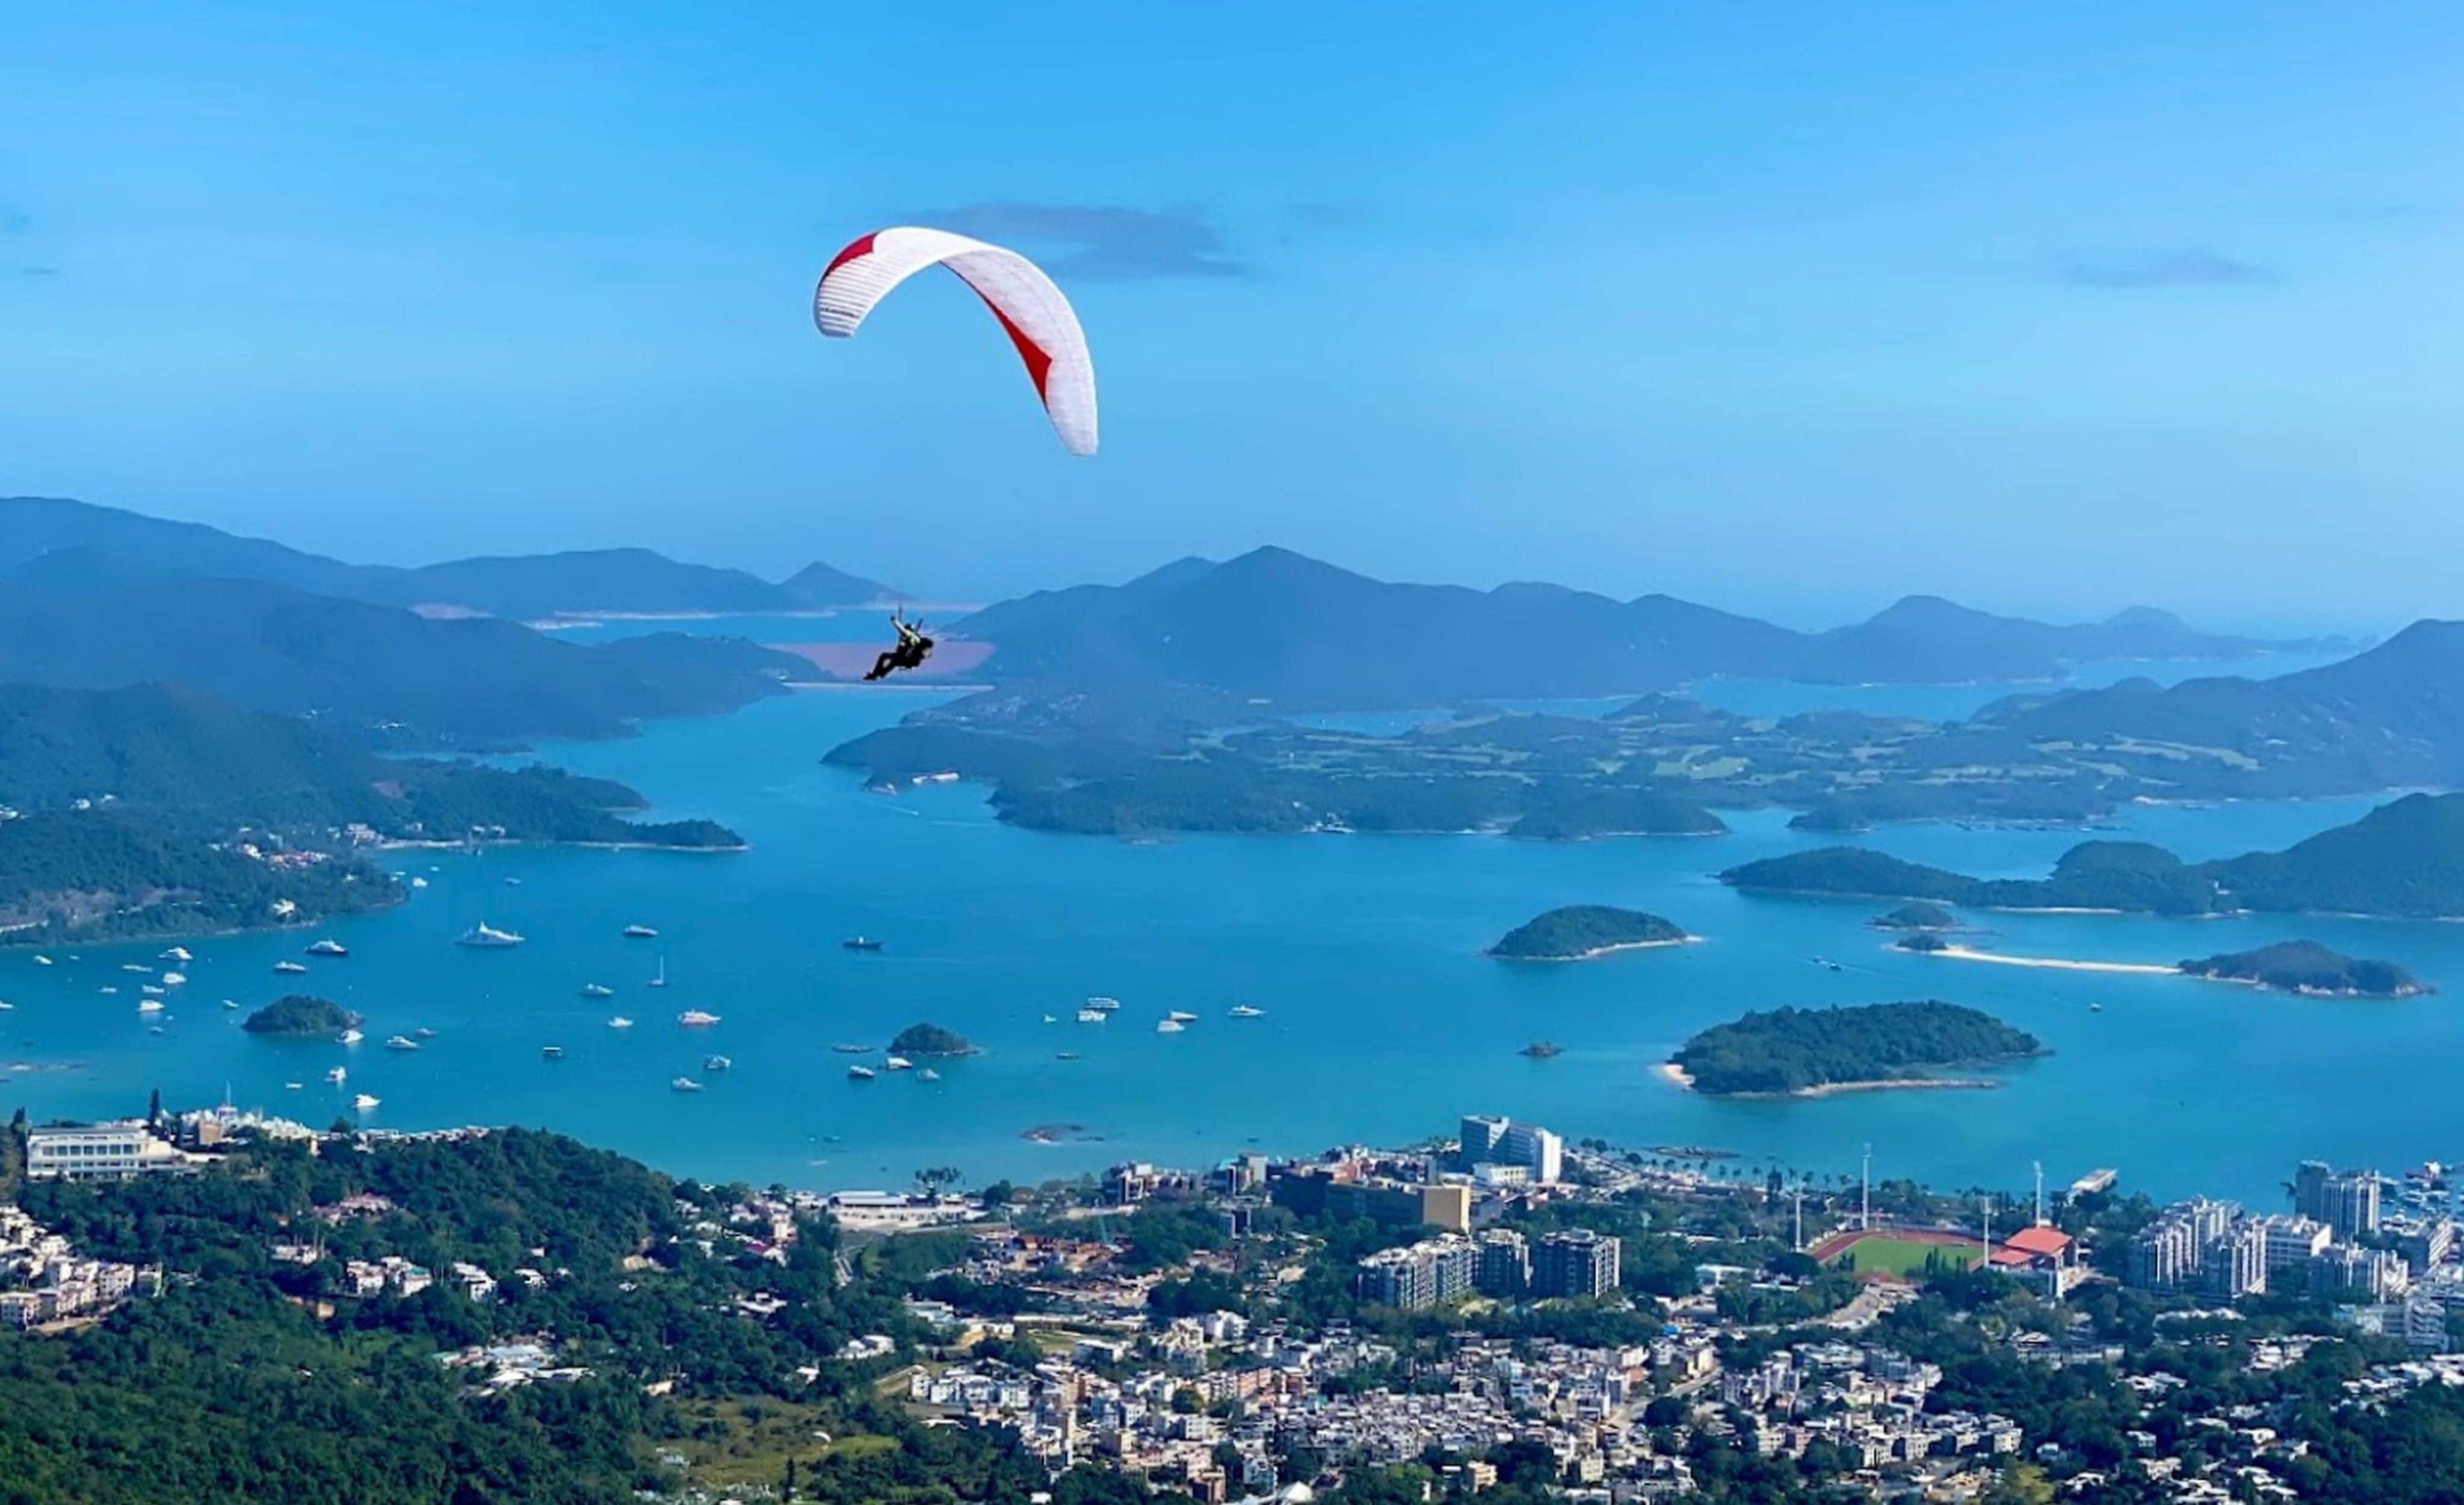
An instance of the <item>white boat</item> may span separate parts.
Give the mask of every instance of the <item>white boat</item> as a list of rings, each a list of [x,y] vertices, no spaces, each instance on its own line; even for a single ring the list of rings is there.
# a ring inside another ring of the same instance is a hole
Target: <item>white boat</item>
[[[622,932],[623,936],[629,939],[642,939],[656,938],[659,932],[655,928],[638,924],[631,924],[625,927]]]
[[[1106,1013],[1114,1012],[1120,1008],[1119,1000],[1107,996],[1098,995],[1088,998],[1085,1005],[1086,1009]]]
[[[542,1046],[541,1053],[543,1058],[551,1060],[563,1058],[564,1053],[562,1047],[555,1045]]]
[[[341,1085],[346,1080],[346,1069],[341,1066],[336,1066],[325,1073],[325,1080],[330,1083]]]
[[[1233,1006],[1229,1013],[1233,1018],[1254,1018],[1264,1016],[1265,1011],[1246,1004]]]
[[[731,1070],[733,1065],[732,1058],[722,1055],[715,1055],[705,1058],[703,1068],[706,1073],[716,1073]]]
[[[363,1093],[354,1098],[354,1106],[358,1111],[366,1112],[379,1106],[381,1100],[373,1095]]]
[[[940,1080],[940,1074],[935,1069],[928,1067],[917,1072],[916,1079],[923,1081],[936,1081]]]
[[[409,886],[414,889],[423,889],[429,886],[429,881],[424,877],[413,876],[409,881]]]
[[[1185,1031],[1185,1026],[1181,1021],[1168,1017],[1157,1022],[1155,1029],[1157,1033],[1179,1033]]]
[[[581,991],[583,996],[590,998],[605,998],[613,995],[614,990],[603,984],[593,982],[584,984]]]
[[[284,1090],[295,1091],[301,1090],[302,1083],[296,1081],[287,1081],[283,1083]]]
[[[363,1041],[364,1037],[363,1033],[354,1027],[343,1031],[338,1036],[338,1042],[345,1046],[354,1045]]]
[[[388,1038],[385,1043],[386,1049],[398,1051],[416,1051],[422,1048],[418,1042],[405,1036],[397,1035]]]
[[[273,971],[280,974],[293,975],[304,973],[309,970],[302,964],[296,961],[286,959],[274,964]]]
[[[885,1069],[892,1072],[911,1069],[913,1064],[908,1058],[893,1055],[886,1058],[883,1064]]]
[[[159,960],[187,964],[193,960],[193,954],[185,948],[175,946],[160,953]]]
[[[852,1080],[862,1081],[875,1080],[876,1074],[872,1068],[859,1064],[848,1066],[847,1076]]]
[[[235,999],[225,998],[221,1004],[222,1008],[228,1011],[236,1011],[240,1006]]]
[[[306,954],[317,957],[331,958],[341,958],[348,955],[347,948],[337,941],[327,938],[313,943],[305,949]]]
[[[1102,1024],[1108,1016],[1105,1013],[1092,1009],[1080,1009],[1076,1015],[1077,1022],[1090,1024]]]
[[[682,1027],[704,1027],[715,1025],[720,1022],[720,1015],[698,1010],[688,1010],[677,1015],[676,1022]]]
[[[13,1011],[13,1004],[4,1000],[0,1000],[0,1012]]]
[[[653,978],[649,979],[648,985],[654,988],[663,988],[668,985],[663,955],[659,961]]]
[[[160,999],[147,998],[140,1001],[137,1006],[138,1013],[145,1014],[160,1013],[165,1006]]]
[[[627,1017],[620,1014],[611,1017],[607,1024],[611,1028],[620,1030],[632,1028],[634,1021]]]
[[[1183,1011],[1175,1010],[1168,1013],[1167,1019],[1184,1024],[1196,1022],[1199,1016],[1195,1014]]]
[[[506,949],[523,944],[524,937],[510,931],[498,929],[483,922],[457,937],[455,944],[465,947],[478,949]]]
[[[703,1090],[700,1083],[689,1078],[679,1077],[671,1080],[671,1089],[678,1092],[692,1093]]]
[[[167,971],[162,974],[161,981],[164,987],[175,987],[185,985],[188,979],[185,974],[177,971]]]
[[[151,967],[143,964],[130,963],[122,965],[121,971],[133,973],[150,973],[155,970]]]
[[[151,983],[141,985],[141,993],[149,996],[159,997],[165,993],[165,989]]]
[[[1057,1022],[1056,1016],[1049,1014],[1045,1014],[1042,1018],[1042,1022],[1046,1025],[1053,1024]]]
[[[413,1037],[422,1041],[435,1037],[438,1032],[432,1028],[424,1026],[415,1029],[412,1033]]]
[[[116,994],[121,990],[115,985],[102,985],[99,991],[104,994]]]
[[[33,958],[35,965],[47,967],[55,965],[54,959],[47,955],[37,954]]]

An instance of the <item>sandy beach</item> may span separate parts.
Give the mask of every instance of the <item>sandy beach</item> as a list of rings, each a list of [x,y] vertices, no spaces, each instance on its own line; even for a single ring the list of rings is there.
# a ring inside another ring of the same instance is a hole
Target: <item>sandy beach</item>
[[[1673,948],[1698,943],[1700,937],[1688,935],[1677,939],[1633,942],[1595,948],[1576,954],[1558,956],[1502,956],[1493,950],[1483,953],[1500,960],[1539,963],[1573,963],[1592,960],[1617,953],[1644,949]]]
[[[2159,964],[2116,962],[2019,956],[1985,951],[1959,946],[1947,946],[1938,949],[1926,951],[1911,951],[1906,954],[1947,958],[2027,968],[2092,972],[2152,975],[2183,975],[2177,967]]]
[[[1988,1079],[1953,1078],[1909,1078],[1825,1083],[1817,1086],[1778,1093],[1738,1093],[1722,1095],[1742,1100],[1764,1101],[1789,1101],[1815,1099],[1846,1094],[1886,1090],[1941,1089],[1991,1090],[2002,1084]],[[1657,1067],[1660,1074],[1681,1091],[1697,1091],[1692,1077],[1674,1061],[1663,1061]]]

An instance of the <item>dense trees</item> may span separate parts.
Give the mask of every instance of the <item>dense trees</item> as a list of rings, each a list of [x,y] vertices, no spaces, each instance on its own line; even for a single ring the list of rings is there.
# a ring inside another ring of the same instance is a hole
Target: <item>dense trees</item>
[[[1672,1058],[1701,1090],[1715,1093],[1764,1093],[1800,1091],[1827,1084],[1891,1080],[1947,1066],[2005,1060],[2042,1053],[2036,1038],[1977,1011],[1937,1000],[1810,1010],[1793,1008],[1753,1013],[1694,1036]]]
[[[1508,932],[1490,949],[1489,955],[1507,959],[1532,960],[1574,960],[1618,947],[1676,943],[1686,938],[1682,928],[1658,915],[1603,905],[1575,905],[1551,909]]]

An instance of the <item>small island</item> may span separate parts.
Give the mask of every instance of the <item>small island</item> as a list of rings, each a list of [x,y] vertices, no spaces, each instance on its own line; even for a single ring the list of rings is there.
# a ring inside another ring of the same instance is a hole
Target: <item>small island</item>
[[[1910,931],[1935,931],[1958,928],[1956,917],[1947,909],[1934,903],[1918,901],[1903,905],[1868,923],[1876,929]]]
[[[2182,972],[2205,978],[2244,982],[2263,989],[2318,996],[2399,998],[2422,995],[2432,991],[2393,962],[2347,957],[2315,942],[2290,940],[2241,952],[2224,953],[2178,964]]]
[[[1669,920],[1647,913],[1603,905],[1576,905],[1551,909],[1506,934],[1485,953],[1499,959],[1525,961],[1573,961],[1589,959],[1627,949],[1678,945],[1690,938]]]
[[[900,1032],[888,1046],[890,1054],[905,1057],[958,1057],[974,1054],[976,1048],[962,1036],[930,1023],[919,1022]]]
[[[1562,1048],[1553,1042],[1543,1040],[1534,1042],[1525,1047],[1519,1054],[1535,1060],[1552,1058],[1562,1054]]]
[[[1895,949],[1919,953],[1934,953],[1950,949],[1950,943],[1945,940],[1940,933],[1930,930],[1917,930],[1903,936],[1891,944]]]
[[[318,1038],[334,1036],[363,1022],[361,1016],[326,999],[306,995],[289,994],[251,1014],[241,1024],[246,1032],[284,1038]]]
[[[2037,1038],[1976,1010],[1931,1000],[1816,1009],[1787,1008],[1754,1013],[1702,1032],[1686,1041],[1669,1061],[1670,1076],[1697,1091],[1723,1096],[1806,1097],[1885,1087],[1991,1086],[1992,1082],[1938,1076],[1945,1069],[1997,1064],[2049,1054]]]

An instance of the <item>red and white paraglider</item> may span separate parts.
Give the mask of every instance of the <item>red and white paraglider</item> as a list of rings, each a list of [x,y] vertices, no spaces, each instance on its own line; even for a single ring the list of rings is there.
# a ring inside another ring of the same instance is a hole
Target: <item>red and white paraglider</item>
[[[941,265],[966,282],[985,302],[1016,346],[1064,447],[1076,456],[1093,456],[1097,447],[1097,406],[1091,358],[1076,315],[1049,275],[1019,253],[959,234],[926,228],[899,227],[878,230],[850,243],[831,260],[817,285],[814,302],[815,324],[825,337],[850,338],[880,300],[912,274]]]

